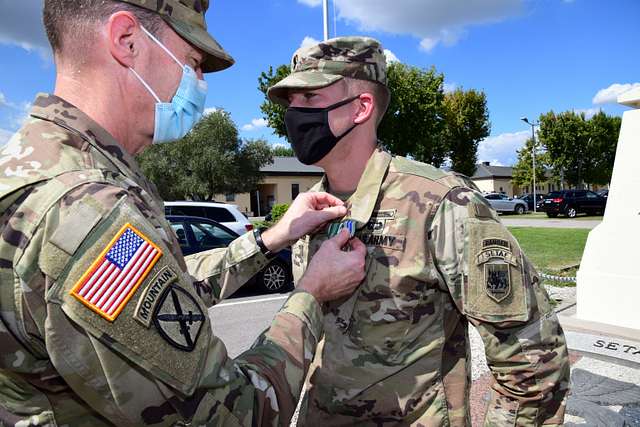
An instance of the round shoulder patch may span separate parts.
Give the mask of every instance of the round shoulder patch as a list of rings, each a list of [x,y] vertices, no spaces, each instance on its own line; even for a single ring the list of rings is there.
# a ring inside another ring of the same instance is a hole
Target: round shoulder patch
[[[166,288],[160,298],[153,316],[153,323],[162,337],[173,346],[184,351],[190,352],[194,349],[206,317],[193,297],[183,289],[173,284]]]

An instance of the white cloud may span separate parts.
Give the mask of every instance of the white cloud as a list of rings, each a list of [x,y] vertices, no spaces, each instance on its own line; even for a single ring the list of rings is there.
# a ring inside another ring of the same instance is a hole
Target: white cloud
[[[219,110],[215,107],[208,107],[210,108],[205,108],[203,114],[205,116],[207,115],[215,112]]]
[[[531,131],[522,131],[513,133],[505,133],[495,136],[489,137],[479,143],[478,152],[478,161],[488,161],[495,165],[514,165],[517,160],[517,150],[523,147],[527,139],[531,137]]]
[[[19,46],[28,51],[36,51],[44,57],[50,57],[49,45],[44,30],[42,22],[42,1],[34,0],[14,1],[6,0],[0,2],[2,6],[2,14],[0,14],[0,44],[10,44]]]
[[[322,0],[298,0],[299,3],[312,7],[318,6],[322,4]]]
[[[615,83],[608,87],[598,91],[592,100],[593,104],[598,104],[617,103],[617,98],[622,94],[631,90],[640,88],[640,83],[629,83],[625,84]]]
[[[520,13],[525,0],[487,0],[471,2],[467,0],[396,0],[391,8],[389,0],[335,0],[335,5],[341,18],[356,23],[362,31],[379,31],[395,34],[410,34],[421,39],[420,48],[427,52],[433,50],[437,45],[442,44],[448,46],[455,44],[465,33],[465,28],[471,25],[482,24],[497,22]],[[321,0],[299,0],[297,1],[312,7],[321,5]]]
[[[584,113],[586,119],[591,119],[593,116],[602,111],[602,109],[600,108],[589,108],[585,109],[574,109],[573,111],[577,114],[579,114]]]
[[[386,60],[387,64],[389,64],[395,62],[401,62],[398,58],[392,51],[388,49],[384,49],[384,53]]]
[[[450,93],[455,91],[458,87],[459,86],[455,83],[449,83],[445,82],[443,85],[443,89],[444,93]]]
[[[263,118],[256,118],[251,121],[251,123],[243,125],[241,128],[244,131],[254,131],[258,129],[263,128],[268,126],[268,122]]]
[[[309,36],[305,36],[305,37],[301,43],[300,46],[300,48],[305,48],[313,46],[319,43],[319,40],[317,40],[314,38]]]

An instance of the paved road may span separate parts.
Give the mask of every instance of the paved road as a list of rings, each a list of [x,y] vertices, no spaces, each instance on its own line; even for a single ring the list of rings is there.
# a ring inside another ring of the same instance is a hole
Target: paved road
[[[564,218],[554,219],[546,219],[542,218],[538,219],[534,219],[511,216],[502,216],[501,219],[506,226],[513,227],[515,226],[520,227],[532,227],[555,228],[575,228],[592,229],[602,222],[599,220],[573,220]]]
[[[281,307],[289,295],[264,295],[241,298],[235,298],[224,302],[210,309],[210,316],[212,320],[214,334],[222,339],[226,346],[230,357],[234,357],[247,350],[254,341],[270,324],[274,316]]]

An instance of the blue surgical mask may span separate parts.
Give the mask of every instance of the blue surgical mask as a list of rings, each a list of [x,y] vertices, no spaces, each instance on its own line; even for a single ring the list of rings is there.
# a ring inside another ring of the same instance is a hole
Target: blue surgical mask
[[[185,136],[195,125],[203,115],[207,92],[207,85],[206,81],[198,79],[195,70],[189,66],[181,64],[173,53],[167,48],[155,37],[143,27],[141,27],[144,32],[168,54],[183,70],[181,81],[176,93],[170,103],[162,102],[155,92],[133,68],[129,68],[143,85],[156,100],[155,111],[155,121],[153,143],[161,143],[176,140]]]

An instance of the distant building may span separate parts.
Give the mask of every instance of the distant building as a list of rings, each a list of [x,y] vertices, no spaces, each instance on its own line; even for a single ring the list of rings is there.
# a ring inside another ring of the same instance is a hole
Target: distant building
[[[494,192],[507,194],[510,197],[520,194],[519,188],[513,186],[512,182],[513,168],[506,166],[494,166],[490,165],[490,162],[483,162],[478,164],[475,172],[471,179],[478,187],[482,191],[486,193],[490,193]]]
[[[250,193],[217,195],[213,198],[219,202],[224,202],[236,205],[248,216],[265,216],[275,204],[291,204],[294,198],[301,192],[307,191],[320,180],[324,173],[320,167],[304,165],[294,157],[274,157],[274,162],[261,168],[261,174],[263,178],[256,191]]]

